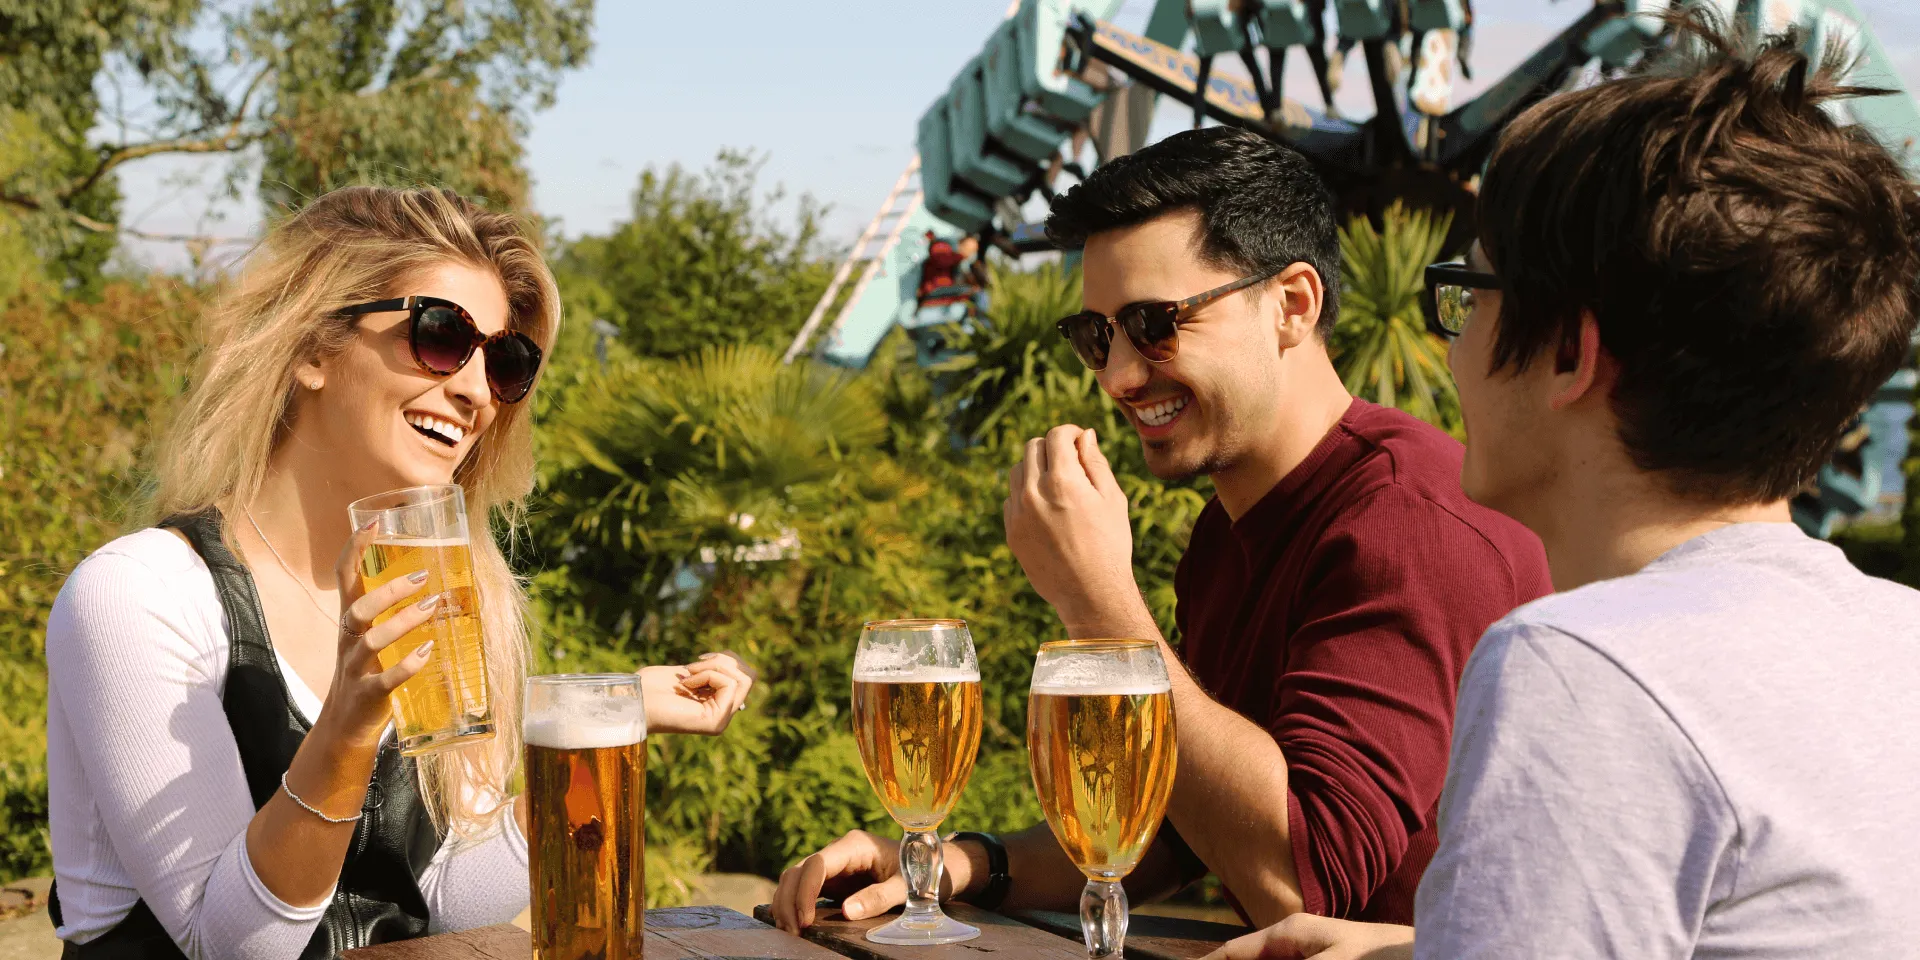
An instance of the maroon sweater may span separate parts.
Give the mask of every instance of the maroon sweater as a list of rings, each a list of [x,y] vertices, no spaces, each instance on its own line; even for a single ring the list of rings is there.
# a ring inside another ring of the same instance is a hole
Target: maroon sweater
[[[1457,685],[1468,656],[1484,629],[1513,608],[1552,590],[1539,541],[1520,524],[1469,501],[1459,484],[1463,447],[1443,433],[1402,412],[1358,399],[1309,456],[1236,523],[1215,498],[1199,516],[1175,578],[1183,658],[1199,683],[1221,702],[1268,730],[1284,753],[1289,773],[1287,804],[1293,853],[1308,913],[1410,925],[1417,885],[1436,848],[1435,811],[1446,773]]]

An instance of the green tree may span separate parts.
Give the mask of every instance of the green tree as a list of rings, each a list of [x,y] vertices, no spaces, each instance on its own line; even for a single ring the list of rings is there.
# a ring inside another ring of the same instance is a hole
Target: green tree
[[[1395,203],[1386,210],[1380,229],[1364,218],[1356,218],[1339,234],[1344,268],[1340,315],[1329,342],[1335,364],[1349,392],[1386,406],[1394,406],[1458,435],[1461,431],[1457,393],[1446,360],[1446,344],[1428,332],[1421,305],[1425,267],[1439,258],[1452,217]]]
[[[676,357],[693,355],[709,345],[732,343],[776,344],[793,335],[826,286],[832,267],[823,260],[818,237],[822,208],[802,195],[791,227],[776,222],[767,211],[785,198],[779,188],[761,195],[757,182],[764,159],[724,149],[710,168],[695,175],[676,165],[644,171],[632,198],[631,218],[605,236],[586,237],[569,244],[556,262],[564,285],[585,284],[597,287],[597,317],[617,325],[631,350],[645,356]]]
[[[560,72],[583,65],[590,48],[593,0],[484,0],[455,3],[409,0],[271,0],[233,18],[224,51],[250,65],[251,84],[271,84],[256,121],[248,121],[244,108],[231,113],[266,150],[261,193],[271,206],[292,205],[336,187],[359,182],[427,182],[516,207],[527,206],[527,178],[520,157],[528,110],[550,107]]]
[[[100,268],[115,246],[110,230],[118,215],[119,194],[113,179],[92,175],[100,160],[87,138],[101,106],[94,83],[110,55],[118,53],[144,59],[153,55],[152,37],[184,28],[194,5],[190,0],[0,0],[0,202],[0,232],[14,235],[48,263],[56,278],[92,289],[98,286]]]
[[[549,106],[561,71],[583,64],[591,43],[592,0],[263,0],[230,8],[188,0],[120,0],[101,4],[68,0],[0,0],[0,121],[10,130],[37,131],[56,162],[0,174],[0,206],[56,240],[60,256],[95,267],[110,247],[117,220],[111,174],[124,164],[167,153],[234,156],[229,187],[257,174],[268,206],[281,208],[350,182],[436,183],[512,206],[526,205],[526,181],[519,146],[529,110]],[[103,113],[93,90],[104,82],[127,94]],[[256,147],[264,161],[251,167],[244,157]]]

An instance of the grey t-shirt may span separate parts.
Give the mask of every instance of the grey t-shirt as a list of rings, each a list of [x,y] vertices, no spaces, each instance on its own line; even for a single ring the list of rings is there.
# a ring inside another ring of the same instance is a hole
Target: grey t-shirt
[[[1784,524],[1743,524],[1717,529],[1669,551],[1638,573],[1534,601],[1492,626],[1464,668],[1448,777],[1439,809],[1439,848],[1417,893],[1418,958],[1907,958],[1920,956],[1920,592],[1858,573],[1837,549]]]

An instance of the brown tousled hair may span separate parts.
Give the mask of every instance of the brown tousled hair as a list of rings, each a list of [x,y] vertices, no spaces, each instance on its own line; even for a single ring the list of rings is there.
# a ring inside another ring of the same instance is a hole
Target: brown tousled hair
[[[1662,473],[1680,496],[1729,505],[1772,502],[1792,495],[1813,477],[1852,418],[1906,357],[1920,304],[1920,203],[1900,161],[1863,129],[1836,121],[1847,99],[1887,92],[1844,84],[1850,65],[1837,45],[1814,66],[1796,33],[1763,41],[1728,35],[1699,10],[1673,18],[1679,36],[1669,57],[1649,72],[1549,98],[1510,125],[1490,161],[1479,200],[1479,241],[1505,286],[1493,353],[1493,370],[1521,370],[1575,336],[1583,311],[1595,315],[1604,348],[1621,368],[1611,399],[1623,443],[1639,468]]]
[[[382,298],[408,277],[449,262],[492,271],[504,286],[512,326],[550,353],[561,317],[558,291],[532,224],[519,215],[489,210],[446,190],[349,187],[328,193],[269,230],[208,316],[199,368],[159,450],[156,485],[146,506],[149,520],[217,508],[229,518],[236,518],[261,489],[273,450],[288,432],[296,371],[303,363],[339,354],[355,337],[355,319],[338,315],[347,306]],[[464,488],[474,536],[471,549],[483,613],[483,641],[497,736],[490,744],[418,758],[420,788],[436,824],[469,833],[497,823],[520,750],[520,699],[529,656],[525,594],[492,534],[515,530],[534,480],[529,398],[503,406],[452,478]],[[229,545],[235,547],[232,523],[226,526]]]

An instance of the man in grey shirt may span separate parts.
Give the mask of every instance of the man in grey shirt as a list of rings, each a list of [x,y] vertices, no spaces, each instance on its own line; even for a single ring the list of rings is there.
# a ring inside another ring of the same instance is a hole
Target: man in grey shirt
[[[1479,239],[1464,265],[1428,268],[1436,332],[1448,337],[1469,439],[1462,481],[1470,497],[1521,520],[1543,539],[1558,593],[1519,608],[1487,631],[1463,672],[1437,850],[1419,888],[1415,930],[1294,915],[1215,954],[1231,960],[1416,956],[1422,958],[1912,958],[1920,847],[1920,592],[1860,574],[1837,549],[1800,533],[1787,507],[1829,455],[1847,423],[1906,356],[1920,304],[1920,199],[1889,152],[1827,112],[1848,94],[1784,40],[1747,53],[1702,29],[1686,65],[1551,98],[1516,120],[1491,159],[1479,202]]]

